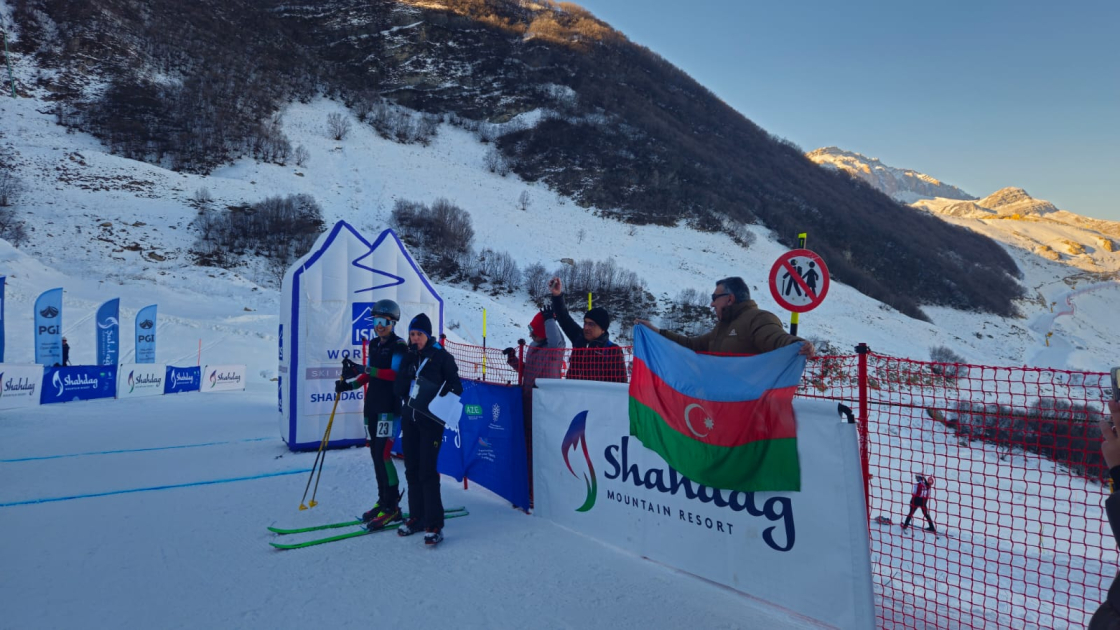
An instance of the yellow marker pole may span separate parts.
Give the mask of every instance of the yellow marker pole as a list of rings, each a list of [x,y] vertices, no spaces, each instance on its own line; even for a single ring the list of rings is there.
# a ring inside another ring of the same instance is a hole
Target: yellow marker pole
[[[482,334],[483,338],[482,373],[482,379],[485,383],[486,377],[486,353],[487,321],[486,308],[482,308],[483,320],[483,330]]]
[[[800,313],[795,312],[791,312],[791,316],[790,335],[796,335],[797,333],[799,322],[799,317]],[[798,238],[798,248],[804,248],[807,240],[807,233],[799,233]]]
[[[590,311],[592,308],[592,292],[588,292],[588,310]]]

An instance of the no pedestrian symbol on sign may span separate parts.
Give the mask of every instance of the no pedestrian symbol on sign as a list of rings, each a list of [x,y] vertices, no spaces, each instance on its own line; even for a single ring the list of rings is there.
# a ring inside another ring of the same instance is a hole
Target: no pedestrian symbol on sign
[[[769,282],[772,295],[777,303],[785,309],[798,313],[808,312],[821,304],[828,292],[830,282],[828,270],[822,258],[810,249],[796,249],[780,256],[771,269]]]

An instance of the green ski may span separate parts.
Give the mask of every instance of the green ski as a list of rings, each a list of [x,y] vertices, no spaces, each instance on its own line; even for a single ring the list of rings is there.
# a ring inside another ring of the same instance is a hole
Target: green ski
[[[395,523],[382,529],[378,530],[372,532],[364,529],[334,536],[297,543],[285,544],[270,542],[269,544],[274,547],[282,550],[297,549],[352,538],[388,531],[396,530],[402,523]],[[469,512],[463,510],[445,513],[445,519],[449,519],[469,516]]]
[[[269,526],[267,529],[272,532],[281,535],[286,535],[346,527],[360,525],[362,524],[361,519],[356,520],[326,524],[301,528],[286,529]],[[444,510],[445,514],[466,511],[464,506],[448,508]],[[409,514],[402,512],[402,518],[407,519]]]

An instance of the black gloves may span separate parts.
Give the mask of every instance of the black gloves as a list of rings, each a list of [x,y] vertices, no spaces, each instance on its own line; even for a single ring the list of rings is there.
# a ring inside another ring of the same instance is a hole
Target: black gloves
[[[335,384],[335,393],[341,393],[345,391],[350,391],[350,385],[344,380],[339,379]]]
[[[513,357],[515,354],[515,349],[511,347],[507,347],[501,352],[508,357]]]
[[[360,366],[348,358],[344,358],[342,361],[343,366],[341,374],[341,379],[351,379],[356,377],[360,372]]]
[[[551,304],[547,304],[540,311],[542,315],[544,320],[554,319],[555,317]]]

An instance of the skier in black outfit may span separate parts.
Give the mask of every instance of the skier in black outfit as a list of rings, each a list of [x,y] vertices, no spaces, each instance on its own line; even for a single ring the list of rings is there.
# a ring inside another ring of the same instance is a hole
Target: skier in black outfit
[[[71,366],[69,355],[70,351],[70,347],[66,338],[64,336],[62,339],[62,366]]]
[[[458,375],[456,361],[432,336],[431,321],[421,312],[409,324],[409,352],[402,363],[394,386],[396,394],[404,403],[402,410],[402,434],[408,495],[409,518],[396,530],[399,536],[409,536],[423,528],[425,532],[425,545],[435,545],[443,540],[444,511],[440,491],[440,476],[437,469],[439,451],[443,440],[444,424],[428,411],[428,404],[438,395],[444,395],[450,392],[461,396],[463,388]]]
[[[395,301],[386,299],[374,303],[370,313],[377,339],[370,344],[368,366],[361,366],[347,358],[343,360],[342,379],[336,382],[336,393],[353,390],[368,384],[364,400],[364,414],[375,471],[378,493],[377,503],[361,516],[369,531],[375,531],[401,519],[399,504],[400,495],[397,472],[391,457],[392,446],[396,435],[396,423],[400,410],[400,399],[394,391],[393,385],[397,372],[407,351],[407,343],[394,333],[394,327],[400,318],[400,307]]]
[[[562,330],[572,343],[573,347],[566,378],[573,380],[589,380],[624,383],[628,382],[625,360],[622,349],[610,340],[608,330],[610,322],[610,316],[607,310],[601,307],[594,308],[584,313],[582,329],[570,316],[564,302],[562,282],[557,276],[548,282],[552,297],[552,311]]]

